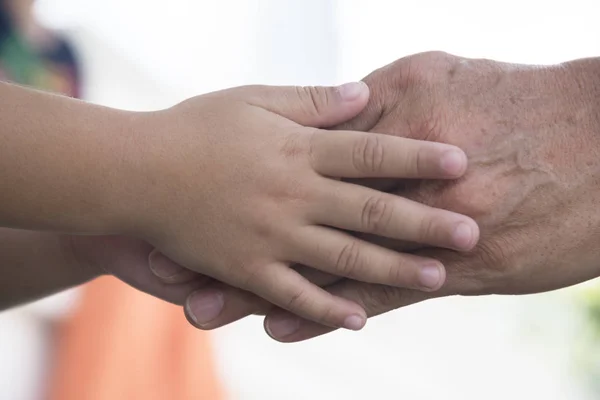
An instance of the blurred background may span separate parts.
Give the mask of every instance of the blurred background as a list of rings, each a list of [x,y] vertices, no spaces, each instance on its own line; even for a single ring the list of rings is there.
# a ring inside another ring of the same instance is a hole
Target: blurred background
[[[256,316],[209,334],[189,329],[181,311],[106,279],[0,315],[0,399],[12,400],[229,399],[350,399],[376,398],[488,400],[501,399],[600,399],[600,284],[593,282],[550,294],[516,297],[451,298],[426,302],[370,320],[364,332],[340,332],[295,345],[276,344],[263,333],[261,320]],[[81,97],[91,102],[133,110],[151,110],[167,107],[193,95],[241,84],[331,85],[362,78],[371,71],[404,56],[421,51],[441,50],[469,57],[483,57],[512,62],[547,64],[600,54],[599,0],[504,0],[500,1],[434,0],[168,0],[0,0],[15,19],[7,46],[0,52],[0,65],[5,65],[4,78]],[[21,77],[19,71],[34,71]]]

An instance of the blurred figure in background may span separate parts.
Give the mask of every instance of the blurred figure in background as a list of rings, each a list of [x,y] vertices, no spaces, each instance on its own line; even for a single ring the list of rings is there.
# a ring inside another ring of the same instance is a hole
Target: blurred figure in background
[[[197,331],[187,324],[179,308],[162,302],[136,291],[114,279],[104,278],[85,286],[78,297],[73,291],[14,310],[1,316],[0,352],[4,361],[0,367],[0,397],[18,400],[35,400],[43,398],[61,400],[78,399],[113,400],[139,398],[147,400],[170,398],[174,400],[201,399],[219,400],[222,396],[212,365],[208,334]],[[80,67],[75,50],[65,39],[38,24],[32,12],[33,0],[0,0],[0,79],[74,97],[81,97]]]
[[[49,91],[62,93],[72,97],[80,97],[80,87],[79,66],[74,52],[70,45],[62,38],[46,30],[35,21],[31,11],[34,0],[0,0],[0,79]]]

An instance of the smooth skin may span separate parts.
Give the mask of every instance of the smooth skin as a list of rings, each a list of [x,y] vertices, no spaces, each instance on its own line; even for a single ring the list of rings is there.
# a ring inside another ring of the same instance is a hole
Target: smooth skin
[[[241,87],[196,97],[164,111],[141,113],[120,111],[0,83],[1,98],[0,121],[5,128],[0,135],[0,192],[0,224],[6,228],[107,236],[89,238],[46,234],[38,239],[52,248],[57,260],[75,260],[56,270],[56,277],[25,292],[2,290],[1,305],[9,306],[92,278],[103,272],[93,268],[87,276],[85,266],[97,265],[94,250],[109,245],[122,249],[124,258],[151,244],[162,254],[190,270],[248,292],[304,318],[335,328],[361,329],[367,316],[359,304],[327,293],[289,266],[303,263],[317,270],[366,282],[431,291],[441,288],[446,274],[442,264],[436,259],[395,252],[345,233],[355,231],[453,249],[469,250],[478,240],[478,227],[471,218],[341,180],[345,178],[416,178],[455,179],[466,171],[466,155],[455,146],[354,131],[331,132],[320,129],[342,123],[357,115],[368,102],[368,86],[359,82],[336,88],[296,87]],[[13,268],[22,262],[14,251],[2,259],[3,271],[9,278],[0,281],[27,285],[36,267]],[[110,265],[103,268],[164,299],[166,288]]]

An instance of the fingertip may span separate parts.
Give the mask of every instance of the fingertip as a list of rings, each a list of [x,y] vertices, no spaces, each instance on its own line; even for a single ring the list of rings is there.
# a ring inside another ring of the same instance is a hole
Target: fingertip
[[[431,292],[439,290],[445,282],[446,276],[446,271],[444,266],[438,261],[432,260],[431,262],[424,265],[420,268],[418,275],[418,280],[420,285],[419,289],[427,292]]]
[[[366,324],[367,320],[366,316],[362,315],[354,314],[356,315],[351,315],[347,317],[344,321],[343,327],[346,329],[354,331],[358,331],[362,329],[363,329]]]
[[[355,102],[353,101],[368,99],[369,93],[369,89],[367,85],[361,81],[356,82],[352,82],[341,85],[336,88],[337,91],[342,101],[349,102]]]
[[[282,326],[279,322],[280,319],[288,318],[288,315],[284,311],[278,310],[277,311],[270,313],[264,318],[263,325],[265,331],[269,337],[278,342],[283,343],[296,343],[317,337],[336,330],[337,329],[318,324],[309,320],[302,319],[298,319],[298,326],[293,326],[294,328],[292,332],[287,334],[283,331],[278,330],[278,326]]]
[[[181,266],[170,259],[157,249],[155,249],[149,254],[148,259],[149,267],[153,274],[165,283],[171,284],[180,283],[185,283],[194,280],[197,274],[196,273]]]
[[[367,322],[367,315],[364,309],[356,303],[349,301],[355,310],[346,313],[341,322],[335,326],[318,323],[309,319],[302,318],[288,311],[281,309],[273,310],[266,315],[263,322],[265,332],[274,340],[285,343],[299,341],[341,328],[353,331],[359,331],[363,329]]]
[[[364,82],[360,81],[343,84],[337,87],[331,87],[330,90],[333,90],[334,94],[333,98],[339,100],[329,102],[321,117],[323,120],[318,126],[324,128],[331,127],[351,120],[364,110],[368,102],[370,94],[368,86]]]
[[[297,332],[300,327],[300,318],[289,313],[281,312],[273,316],[269,315],[265,318],[263,324],[265,332],[273,339],[277,341],[283,341]]]
[[[184,307],[186,317],[192,325],[200,329],[210,329],[211,323],[217,319],[221,314],[224,308],[225,302],[224,294],[219,290],[212,288],[204,288],[193,293],[186,299]]]
[[[468,162],[467,157],[463,150],[457,147],[451,146],[453,147],[445,151],[442,155],[440,159],[440,168],[447,176],[452,177],[459,177],[463,175],[466,171]]]
[[[478,225],[472,218],[468,218],[463,221],[459,222],[455,227],[452,234],[452,240],[454,245],[458,250],[465,251],[469,251],[473,249],[476,245],[479,239],[480,233]]]

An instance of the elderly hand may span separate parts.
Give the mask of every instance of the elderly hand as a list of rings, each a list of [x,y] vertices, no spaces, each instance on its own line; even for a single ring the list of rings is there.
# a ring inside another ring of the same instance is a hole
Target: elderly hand
[[[473,216],[481,228],[481,238],[477,247],[467,254],[438,249],[420,249],[415,253],[440,259],[447,268],[447,281],[440,291],[430,294],[346,280],[327,287],[331,293],[356,301],[372,316],[430,298],[450,295],[519,294],[541,292],[568,286],[600,276],[600,215],[597,211],[600,193],[600,60],[592,59],[545,67],[514,65],[485,60],[472,60],[441,53],[426,53],[402,59],[370,75],[366,80],[372,91],[371,100],[366,110],[343,129],[362,129],[399,136],[450,143],[463,148],[469,157],[469,170],[461,180],[453,182],[378,182],[393,192],[420,202]],[[266,319],[265,328],[274,339],[288,342],[303,340],[331,330],[278,310],[274,310]],[[389,247],[405,248],[404,244],[388,242]]]

